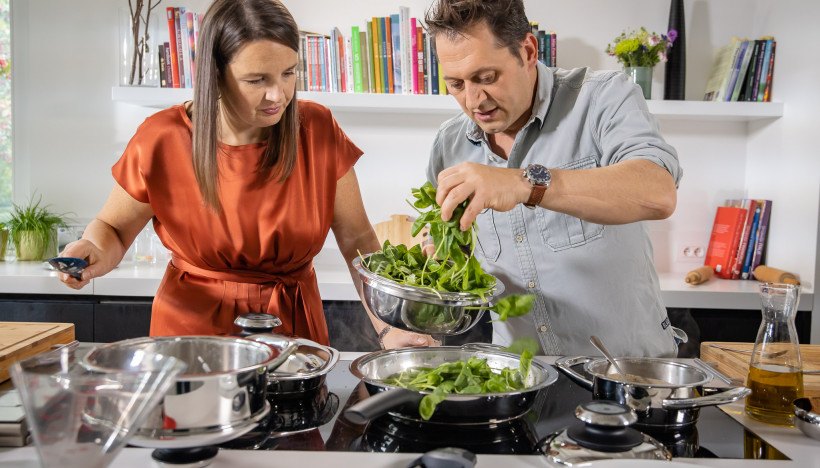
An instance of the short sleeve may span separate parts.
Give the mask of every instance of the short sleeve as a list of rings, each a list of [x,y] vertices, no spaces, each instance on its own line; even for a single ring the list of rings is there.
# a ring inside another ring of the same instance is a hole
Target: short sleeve
[[[657,120],[649,111],[645,101],[640,93],[640,88],[629,80],[623,73],[617,73],[608,79],[602,82],[597,92],[590,117],[592,126],[597,130],[598,140],[602,155],[600,165],[605,166],[631,159],[646,159],[666,169],[673,177],[677,187],[683,174],[675,149],[665,141],[661,135]]]
[[[150,203],[147,182],[141,164],[146,150],[145,146],[142,142],[141,134],[139,130],[129,142],[123,154],[119,160],[112,168],[112,175],[119,185],[130,195],[136,200],[143,203]]]

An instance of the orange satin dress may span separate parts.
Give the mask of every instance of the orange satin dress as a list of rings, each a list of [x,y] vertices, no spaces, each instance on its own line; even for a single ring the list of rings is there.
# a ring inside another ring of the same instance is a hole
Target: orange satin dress
[[[222,213],[217,213],[205,206],[197,185],[192,164],[192,124],[182,105],[175,106],[152,115],[141,125],[112,171],[115,180],[136,200],[152,205],[154,230],[173,255],[153,302],[150,332],[152,336],[183,335],[224,335],[238,332],[232,322],[237,315],[249,312],[266,312],[277,316],[284,322],[275,332],[308,338],[328,345],[328,332],[312,259],[320,252],[332,222],[337,181],[351,169],[362,153],[341,130],[328,109],[309,101],[298,101],[300,120],[298,155],[292,174],[282,183],[277,178],[259,183],[255,170],[266,143],[232,146],[221,144],[218,157]]]

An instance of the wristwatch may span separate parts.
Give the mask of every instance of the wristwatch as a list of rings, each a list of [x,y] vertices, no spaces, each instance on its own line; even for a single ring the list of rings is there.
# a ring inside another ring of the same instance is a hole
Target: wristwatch
[[[551,174],[549,169],[542,165],[538,164],[530,164],[523,172],[523,177],[530,182],[532,189],[529,199],[523,204],[528,208],[533,209],[538,206],[551,182]]]

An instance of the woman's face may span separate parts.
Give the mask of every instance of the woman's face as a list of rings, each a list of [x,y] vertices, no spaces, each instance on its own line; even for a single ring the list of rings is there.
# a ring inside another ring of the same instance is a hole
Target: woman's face
[[[295,72],[298,59],[297,52],[284,45],[268,40],[257,40],[244,45],[235,55],[233,59],[226,67],[222,81],[221,100],[223,115],[231,129],[239,132],[273,126],[280,121],[295,92]]]

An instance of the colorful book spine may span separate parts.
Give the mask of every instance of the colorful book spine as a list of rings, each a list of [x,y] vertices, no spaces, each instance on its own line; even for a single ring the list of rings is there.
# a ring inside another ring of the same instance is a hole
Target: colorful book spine
[[[372,60],[374,73],[373,73],[375,89],[375,93],[382,93],[384,92],[382,84],[382,70],[380,52],[379,20],[377,17],[373,17],[371,23],[371,33],[372,53],[371,58]]]
[[[734,248],[741,233],[746,214],[746,210],[738,207],[718,206],[716,213],[705,258],[705,265],[711,266],[715,271],[716,275],[726,279],[731,279],[731,267],[730,263]]]
[[[413,92],[411,59],[412,55],[411,47],[410,20],[409,7],[399,7],[400,30],[401,38],[400,44],[401,54],[402,84],[402,92],[405,94],[412,94]]]
[[[440,89],[439,64],[438,62],[435,45],[435,41],[431,39],[429,41],[429,51],[430,49],[429,58],[429,64],[431,88],[431,94],[437,95],[441,94]]]
[[[166,71],[165,55],[165,51],[164,44],[158,44],[158,56],[160,84],[160,88],[166,88],[168,87]]]
[[[766,40],[766,46],[764,55],[763,60],[763,67],[761,71],[761,77],[758,85],[757,92],[757,97],[756,101],[760,102],[764,101],[764,97],[766,84],[766,80],[768,76],[768,71],[773,41],[769,39],[770,40]]]
[[[748,244],[753,222],[754,214],[756,210],[756,201],[749,199],[744,199],[740,205],[746,212],[743,228],[734,255],[733,253],[731,279],[740,279],[742,271]]]
[[[418,48],[416,31],[417,31],[417,18],[410,18],[410,39],[411,61],[411,74],[412,94],[419,94],[418,71],[418,67],[417,52]]]
[[[173,80],[172,60],[171,55],[171,46],[170,42],[166,42],[163,44],[165,55],[165,68],[167,87],[172,88],[174,87]]]
[[[362,86],[363,92],[372,93],[373,91],[372,84],[371,65],[369,52],[369,36],[367,31],[359,31],[359,41],[361,49],[360,54],[362,62]]]
[[[388,93],[394,93],[394,80],[392,42],[392,26],[390,17],[382,17],[380,19],[383,29],[383,37],[382,42],[384,49],[385,60],[384,61],[384,75],[387,79],[385,85]]]
[[[196,47],[195,36],[195,13],[188,11],[186,13],[187,36],[190,67],[191,73],[191,82],[194,83],[196,78],[196,56],[195,51]]]
[[[557,34],[551,31],[550,36],[550,67],[557,67]]]
[[[744,263],[741,274],[741,279],[748,279],[753,256],[756,237],[758,231],[760,215],[761,210],[759,205],[755,208],[755,212],[753,218],[753,222],[750,233],[745,256],[744,259]]]
[[[750,266],[750,275],[753,276],[754,269],[761,264],[763,259],[767,233],[772,209],[772,200],[758,200],[758,203],[761,208],[758,231],[755,241],[755,247],[751,265]]]
[[[426,94],[425,83],[424,53],[424,38],[423,27],[417,25],[416,30],[417,70],[418,94]]]
[[[389,57],[387,52],[388,48],[387,37],[388,34],[386,21],[384,17],[378,17],[378,40],[380,59],[379,63],[381,67],[380,76],[382,81],[381,85],[383,93],[392,93],[392,70],[389,65],[388,61]]]
[[[178,60],[178,53],[176,37],[176,30],[175,13],[173,7],[166,7],[166,15],[168,27],[172,74],[172,87],[176,88],[180,88],[180,80]]]
[[[774,71],[775,57],[776,45],[776,41],[772,41],[772,45],[766,83],[763,100],[766,102],[770,102],[771,98],[771,93]]]
[[[353,62],[353,74],[354,92],[358,93],[362,93],[364,89],[363,87],[362,70],[362,59],[359,27],[354,25],[351,29],[351,47]]]
[[[439,80],[439,94],[443,95],[447,95],[448,93],[445,80],[444,79],[444,73],[443,75],[441,63],[437,61],[438,74]]]
[[[403,93],[402,65],[401,42],[401,35],[400,18],[399,14],[392,14],[389,18],[391,35],[392,53],[391,59],[393,74],[393,92],[399,94]]]
[[[176,36],[177,50],[177,58],[179,69],[180,88],[185,88],[190,87],[189,82],[190,78],[188,75],[188,71],[185,67],[186,47],[184,47],[182,37],[183,34],[182,29],[184,22],[181,22],[181,9],[178,7],[174,7],[174,20]]]
[[[723,94],[723,100],[726,101],[732,101],[731,100],[738,77],[748,45],[748,41],[741,41],[733,64],[730,76],[726,83],[726,88]]]

